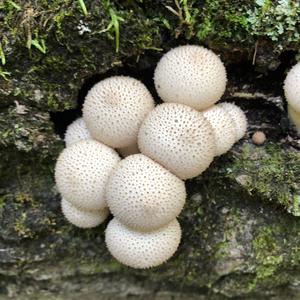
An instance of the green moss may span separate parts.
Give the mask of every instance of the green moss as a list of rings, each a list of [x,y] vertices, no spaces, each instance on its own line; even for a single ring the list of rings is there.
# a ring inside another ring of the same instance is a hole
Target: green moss
[[[81,8],[77,1],[27,1],[19,0],[13,2],[20,8],[17,9],[8,2],[0,6],[0,11],[4,16],[3,25],[0,29],[0,43],[1,47],[0,56],[0,61],[5,64],[1,70],[0,75],[12,84],[11,96],[18,94],[17,100],[11,97],[11,102],[15,100],[43,110],[60,111],[76,107],[77,94],[85,78],[96,73],[103,73],[114,64],[119,63],[126,57],[137,56],[146,49],[160,50],[160,30],[158,24],[150,18],[146,18],[139,6],[128,7],[112,1],[105,1],[95,4],[88,1],[84,1],[87,11],[87,15],[83,17]],[[18,65],[17,61],[23,63]]]
[[[300,171],[300,154],[295,151],[287,151],[280,146],[275,144],[269,144],[262,148],[254,147],[249,144],[245,144],[240,155],[236,156],[231,167],[228,171],[228,175],[239,183],[251,194],[258,194],[264,199],[281,205],[289,212],[296,216],[300,216],[299,193],[300,189],[299,185]]]
[[[252,1],[252,3],[248,1],[240,1],[230,2],[223,0],[214,0],[212,1],[206,1],[204,7],[199,7],[198,1],[189,1],[190,5],[190,10],[194,12],[197,10],[196,15],[192,18],[199,20],[188,23],[194,27],[188,32],[193,32],[201,41],[214,39],[214,43],[219,43],[221,42],[229,44],[236,43],[253,46],[258,39],[265,39],[273,42],[274,51],[280,52],[288,45],[299,43],[299,29],[297,25],[300,8],[298,1],[288,1],[280,0],[274,1],[262,0]]]
[[[259,234],[253,241],[253,246],[255,254],[256,264],[257,262],[256,272],[258,280],[262,280],[273,275],[280,267],[283,261],[283,255],[280,247],[274,235],[274,230],[278,232],[281,229],[276,227],[270,228],[267,227],[260,230]]]
[[[163,5],[150,1],[123,1],[103,1],[96,4],[87,0],[83,2],[85,8],[77,1],[33,1],[17,0],[15,1],[6,1],[0,5],[0,11],[4,16],[3,25],[0,29],[0,63],[0,76],[12,85],[10,97],[6,100],[11,104],[15,100],[43,110],[59,111],[74,108],[78,91],[84,79],[97,73],[103,73],[113,65],[122,64],[127,57],[138,57],[144,50],[162,51],[162,38],[167,31],[172,37],[196,42],[214,44],[213,47],[234,45],[252,53],[257,40],[268,40],[276,52],[286,49],[296,49],[299,44],[299,34],[297,23],[300,8],[297,1],[258,1],[251,3],[242,0],[233,2],[215,0],[202,2],[194,1],[178,1],[179,6],[164,0]],[[18,98],[12,97],[18,93]]]

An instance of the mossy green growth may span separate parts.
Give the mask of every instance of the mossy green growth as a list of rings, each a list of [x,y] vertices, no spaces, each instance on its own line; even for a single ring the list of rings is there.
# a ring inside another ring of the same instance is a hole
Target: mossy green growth
[[[275,228],[266,227],[261,229],[259,233],[253,241],[253,246],[257,265],[256,269],[257,279],[262,280],[273,275],[280,267],[283,260],[283,253],[281,247],[276,239],[274,235],[274,231],[280,231],[280,228]]]
[[[197,17],[199,18],[199,22],[193,22],[195,35],[201,40],[214,40],[214,42],[224,42],[228,44],[237,43],[252,45],[252,49],[257,41],[265,39],[271,41],[275,52],[280,52],[288,45],[292,45],[299,44],[300,38],[299,25],[298,27],[300,9],[300,5],[299,1],[293,0],[281,0],[273,1],[267,0],[245,1],[236,1],[214,0],[212,1],[206,1],[204,7],[199,7],[199,2],[195,1],[189,1],[191,7],[191,11],[198,9]]]
[[[0,30],[0,75],[3,81],[7,81],[6,85],[10,85],[10,92],[5,92],[10,96],[5,100],[11,104],[14,100],[18,100],[20,104],[24,103],[44,111],[60,111],[76,107],[78,91],[86,78],[97,73],[103,73],[115,65],[122,65],[122,61],[128,57],[137,56],[147,49],[160,50],[160,30],[157,22],[143,15],[143,10],[137,5],[122,4],[117,1],[101,1],[96,3],[86,0],[81,2],[56,0],[52,1],[32,1],[17,0],[13,1],[6,1],[0,4],[0,12],[3,16],[3,21]],[[2,98],[2,89],[0,89],[0,98]],[[86,10],[84,14],[82,2]],[[0,88],[2,83],[0,77]]]
[[[300,190],[300,153],[292,149],[285,149],[281,146],[276,144],[270,143],[263,147],[256,147],[250,144],[245,144],[242,149],[240,154],[235,156],[232,165],[228,169],[227,175],[235,180],[249,192],[247,193],[259,195],[263,199],[270,201],[283,207],[289,212],[296,216],[300,216],[300,204],[299,200]]]

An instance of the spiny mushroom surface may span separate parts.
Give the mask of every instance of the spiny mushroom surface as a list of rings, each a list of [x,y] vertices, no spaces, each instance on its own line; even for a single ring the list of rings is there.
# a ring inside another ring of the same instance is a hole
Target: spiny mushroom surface
[[[93,140],[84,140],[64,149],[59,156],[56,164],[55,173],[55,178],[57,187],[63,198],[64,198],[80,209],[91,210],[97,210],[102,209],[106,206],[105,195],[105,188],[109,177],[116,166],[120,159],[117,153],[112,149],[103,144]]]
[[[178,216],[184,206],[186,195],[184,182],[157,163],[151,159],[142,154],[137,154],[129,156],[118,164],[111,176],[107,185],[106,194],[107,203],[113,215],[122,223],[134,229],[142,231],[150,231],[162,227]]]
[[[203,47],[194,45],[186,45],[177,47],[164,54],[157,66],[155,70],[154,79],[156,89],[159,95],[164,102],[169,102],[185,104],[198,110],[204,110],[218,101],[225,91],[227,81],[225,68],[219,57],[212,51]]]
[[[180,242],[181,236],[181,230],[178,221],[175,219],[167,225],[157,230],[146,233],[132,230],[119,222],[115,217],[110,222],[107,227],[105,234],[105,239],[107,247],[110,252],[117,260],[123,264],[133,268],[142,269],[158,266],[168,260],[176,251]]]
[[[295,126],[296,129],[299,134],[300,134],[300,112],[297,111],[293,109],[294,108],[290,105],[288,105],[288,112],[290,120],[292,121]]]
[[[300,62],[293,66],[292,68],[288,73],[284,82],[284,91],[286,99],[289,104],[296,112],[300,113]]]
[[[233,124],[235,128],[236,137],[235,141],[237,142],[239,140],[244,136],[247,130],[247,119],[242,109],[236,105],[231,103],[224,102],[217,105],[224,109],[229,115],[233,121]]]
[[[225,153],[232,147],[236,140],[236,133],[235,126],[233,120],[230,116],[226,111],[226,110],[219,106],[220,105],[216,105],[204,111],[203,110],[203,115],[209,122],[213,128],[215,136],[216,145],[216,149],[215,153],[216,157]]]
[[[208,121],[204,118],[203,114],[185,105],[173,103],[165,103],[158,106],[148,114],[140,129],[138,139],[139,148],[143,154],[151,158],[155,161],[159,163],[175,175],[182,179],[192,178],[200,174],[209,166],[213,159],[216,151],[215,146],[215,139],[214,132]]]
[[[61,205],[62,211],[65,217],[69,222],[78,227],[83,228],[90,228],[98,226],[100,224],[105,221],[109,214],[109,209],[106,207],[101,210],[97,210],[89,211],[81,210],[76,207],[68,201],[63,198],[62,197]]]
[[[83,110],[83,118],[93,138],[113,148],[120,148],[132,145],[137,142],[137,136],[140,125],[149,111],[153,109],[154,105],[154,101],[150,93],[142,83],[134,78],[122,76],[114,76],[101,81],[92,87],[88,93],[85,100]]]
[[[66,131],[64,141],[65,139],[66,147],[67,147],[78,142],[82,140],[91,139],[91,136],[82,117],[77,119],[69,125]]]

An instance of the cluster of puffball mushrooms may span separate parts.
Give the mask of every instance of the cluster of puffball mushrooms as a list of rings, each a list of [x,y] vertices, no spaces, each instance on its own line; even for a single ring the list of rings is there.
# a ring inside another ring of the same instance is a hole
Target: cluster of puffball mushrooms
[[[103,222],[111,212],[114,218],[110,221],[105,232],[105,240],[108,250],[119,262],[134,268],[147,268],[160,265],[171,257],[178,247],[181,237],[181,230],[177,218],[183,208],[186,199],[185,180],[197,176],[208,168],[214,157],[224,154],[246,133],[247,121],[244,112],[237,106],[230,103],[215,104],[224,93],[227,81],[225,68],[219,57],[210,50],[200,46],[185,45],[175,48],[163,55],[155,70],[154,79],[155,87],[160,97],[165,103],[156,106],[151,94],[139,80],[124,76],[115,76],[102,80],[91,88],[86,97],[83,108],[83,117],[76,120],[68,128],[65,135],[66,147],[58,158],[55,171],[55,176],[57,187],[62,197],[62,210],[67,220],[78,227],[85,228],[94,227]],[[120,155],[125,158],[121,160]]]

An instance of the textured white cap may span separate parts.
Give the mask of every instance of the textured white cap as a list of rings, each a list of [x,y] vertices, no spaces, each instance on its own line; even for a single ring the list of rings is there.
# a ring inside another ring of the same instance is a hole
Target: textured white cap
[[[295,126],[295,127],[297,131],[299,135],[300,133],[300,112],[295,111],[291,105],[288,105],[288,110],[289,118]]]
[[[289,104],[293,109],[299,113],[300,113],[300,62],[293,66],[292,68],[288,73],[286,78],[284,82],[284,90],[285,96]]]
[[[157,230],[146,233],[132,230],[119,222],[115,217],[108,225],[105,234],[105,240],[109,251],[117,260],[123,264],[134,268],[143,269],[157,266],[168,260],[176,251],[180,242],[181,236],[181,231],[179,223],[176,219],[171,222],[167,225]]]
[[[106,207],[101,210],[88,211],[82,210],[79,209],[63,198],[62,197],[61,205],[62,211],[65,217],[69,222],[78,227],[83,228],[90,228],[98,226],[100,224],[105,221],[109,214],[109,209]]]
[[[209,166],[213,159],[216,151],[215,146],[215,139],[214,132],[208,121],[204,118],[203,114],[185,105],[173,103],[165,103],[158,106],[148,114],[141,127],[139,133],[138,142],[141,152],[159,163],[175,175],[182,179],[192,178],[200,174]]]
[[[106,191],[106,197],[107,203],[113,215],[124,224],[137,230],[146,231],[154,230],[165,225],[178,216],[184,206],[186,195],[184,182],[154,161],[142,154],[138,154],[129,156],[120,162],[110,177]]]
[[[94,85],[87,95],[84,103],[83,112],[83,117],[90,132],[93,138],[105,144],[114,148],[119,148],[128,146],[136,143],[138,131],[141,123],[144,119],[148,112],[152,110],[154,106],[154,101],[150,93],[142,83],[134,78],[122,76],[116,76],[105,79]]]
[[[91,136],[82,117],[77,119],[68,126],[66,131],[64,141],[65,139],[66,147],[67,147],[82,140],[91,139]]]
[[[227,81],[225,68],[219,57],[212,51],[203,47],[194,45],[187,45],[185,46],[180,46],[171,50],[164,55],[159,62],[155,70],[154,78],[156,90],[163,101],[167,102],[180,103],[190,106],[198,110],[202,110],[207,108],[219,100],[225,91]]]
[[[234,104],[225,102],[217,105],[224,109],[229,115],[233,121],[233,125],[235,126],[236,137],[235,141],[237,141],[241,139],[246,133],[247,129],[247,119],[245,114],[241,108]]]
[[[98,210],[103,208],[106,206],[105,195],[105,187],[109,177],[115,167],[120,160],[118,154],[112,149],[94,140],[84,140],[64,149],[59,156],[56,164],[55,173],[55,178],[57,187],[63,198],[64,198],[79,208],[90,210]]]
[[[235,142],[236,138],[236,133],[235,126],[232,119],[225,109],[224,109],[218,105],[216,105],[208,109],[203,112],[204,117],[209,121],[214,130],[216,143],[216,150],[215,155],[217,156],[221,155],[225,153],[232,147]]]

